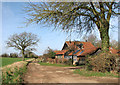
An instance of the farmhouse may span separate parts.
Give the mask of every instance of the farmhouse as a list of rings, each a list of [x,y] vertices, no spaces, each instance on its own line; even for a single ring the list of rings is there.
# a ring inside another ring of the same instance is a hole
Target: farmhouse
[[[81,64],[85,64],[85,59],[86,57],[85,56],[89,55],[93,55],[98,53],[102,50],[99,50],[102,48],[96,47],[90,42],[86,42],[74,41],[66,41],[63,46],[62,50],[60,51],[55,51],[56,55],[55,58],[56,58],[60,59],[58,58],[66,59],[72,59],[73,60],[73,64],[77,64],[75,63]],[[115,49],[111,47],[109,47],[110,53],[117,54],[118,50]]]
[[[95,47],[91,42],[87,42],[73,41],[66,41],[63,46],[62,50],[60,51],[55,51],[56,55],[55,58],[60,58],[71,59],[69,58],[73,59],[73,64],[77,63],[75,62],[81,63],[81,64],[85,62],[85,56],[88,55],[92,55],[97,52],[100,48]]]

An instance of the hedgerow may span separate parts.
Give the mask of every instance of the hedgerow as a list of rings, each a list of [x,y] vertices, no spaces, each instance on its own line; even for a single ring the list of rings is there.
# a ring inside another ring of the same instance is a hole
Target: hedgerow
[[[116,61],[117,55],[109,53],[101,53],[101,54],[93,56],[89,56],[87,60],[87,69],[90,70],[96,71],[99,72],[107,72],[105,71],[109,72],[116,69],[116,63],[117,65]]]

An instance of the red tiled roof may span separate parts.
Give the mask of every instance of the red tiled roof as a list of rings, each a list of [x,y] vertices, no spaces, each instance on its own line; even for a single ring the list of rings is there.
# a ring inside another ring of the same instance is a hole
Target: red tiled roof
[[[111,47],[109,47],[109,49],[110,53],[117,54],[117,52],[120,50],[117,50]]]
[[[98,48],[97,48],[90,42],[86,42],[74,41],[70,41],[72,42],[68,41],[65,42],[69,47],[74,46],[76,46],[76,47],[75,53],[78,49],[79,51],[75,54],[74,54],[73,50],[69,55],[73,55],[73,54],[79,56],[84,56],[88,54],[90,54],[96,51]],[[81,50],[78,46],[75,45],[78,45],[82,43],[83,45],[83,49]],[[82,51],[83,50],[83,53]],[[82,53],[81,54],[81,52],[82,52]]]
[[[86,47],[84,48],[89,47],[96,47],[90,42],[86,42],[74,41],[66,41],[65,43],[69,46],[71,47],[72,46],[78,45],[82,43],[83,45],[83,47]]]
[[[91,42],[87,42],[73,41],[68,41],[64,42],[69,46],[67,47],[75,47],[75,51],[73,53],[73,51],[68,54],[69,55],[83,56],[87,56],[86,55],[94,53],[97,49],[98,51],[98,47],[95,47]],[[65,54],[68,50],[69,52],[69,49],[65,49],[64,51],[64,49],[60,51],[55,51],[56,54]],[[113,48],[109,47],[110,52],[114,54],[117,54],[118,50],[117,50]],[[76,45],[80,45],[82,42],[83,46],[82,50]],[[83,52],[82,53],[82,51],[83,51]],[[76,52],[76,53],[75,54],[75,52]]]
[[[81,50],[75,55],[79,56],[83,56],[94,53],[98,48],[94,47],[90,48],[83,49],[83,51]]]
[[[67,55],[69,55],[69,56],[73,55],[74,52],[73,51]]]
[[[68,51],[66,50],[63,50],[59,51],[53,51],[57,54],[56,55],[60,54],[64,54]]]

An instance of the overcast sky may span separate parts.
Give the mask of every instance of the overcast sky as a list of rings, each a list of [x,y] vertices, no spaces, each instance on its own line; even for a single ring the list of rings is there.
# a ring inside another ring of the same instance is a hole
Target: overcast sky
[[[2,34],[2,53],[9,53],[14,52],[19,53],[19,51],[17,51],[12,48],[7,48],[6,45],[5,41],[7,41],[7,40],[10,36],[11,35],[15,33],[19,33],[17,34],[24,32],[30,32],[37,35],[40,40],[40,41],[36,47],[37,51],[35,53],[39,55],[42,55],[47,48],[48,47],[52,48],[53,49],[61,50],[62,47],[65,41],[70,39],[68,36],[69,36],[69,32],[68,34],[60,31],[61,30],[55,31],[51,31],[55,28],[51,25],[50,27],[45,26],[47,27],[41,25],[33,24],[27,27],[25,27],[25,25],[26,24],[22,23],[26,21],[24,17],[26,17],[26,15],[23,10],[27,3],[23,2],[3,2],[2,5],[2,32],[1,30]],[[115,18],[111,20],[111,24],[116,25],[115,30],[111,29],[109,34],[112,39],[117,40],[118,40],[118,18]],[[78,40],[82,41],[82,38],[79,36],[78,38],[77,34],[72,34],[72,38],[71,39],[74,40]],[[99,34],[97,31],[96,34],[98,37],[99,39]]]

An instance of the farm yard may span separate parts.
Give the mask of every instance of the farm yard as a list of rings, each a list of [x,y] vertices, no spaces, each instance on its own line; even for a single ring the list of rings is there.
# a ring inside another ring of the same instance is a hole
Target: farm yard
[[[42,62],[41,64],[35,63],[30,63],[28,66],[27,73],[25,75],[24,79],[24,83],[116,83],[118,82],[118,78],[114,77],[112,74],[108,73],[109,74],[104,73],[90,72],[90,74],[88,70],[87,73],[84,69],[83,72],[81,69],[81,73],[80,75],[80,71],[77,71],[81,68],[75,67],[63,67],[58,65],[57,67],[57,65],[55,66],[52,64],[53,65],[49,64],[50,65],[46,64],[42,65]]]

